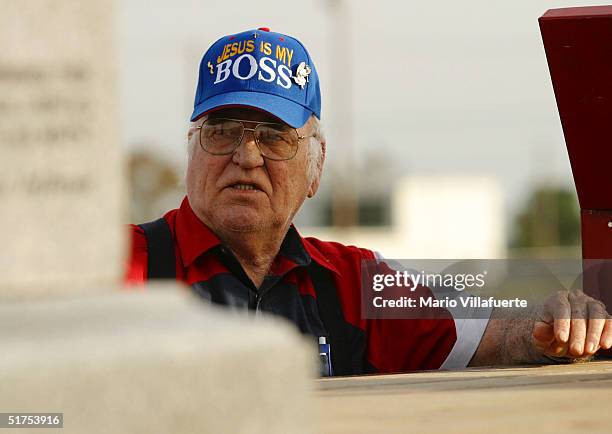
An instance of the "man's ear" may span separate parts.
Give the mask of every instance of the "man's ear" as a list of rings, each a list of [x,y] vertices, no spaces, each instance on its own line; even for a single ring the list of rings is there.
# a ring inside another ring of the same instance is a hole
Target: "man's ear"
[[[194,123],[191,123],[187,133],[188,144],[190,142],[196,130],[195,125]]]
[[[321,143],[321,156],[319,160],[315,171],[315,175],[313,180],[310,186],[307,197],[310,198],[314,197],[319,187],[324,163],[326,154],[326,142],[324,139]]]

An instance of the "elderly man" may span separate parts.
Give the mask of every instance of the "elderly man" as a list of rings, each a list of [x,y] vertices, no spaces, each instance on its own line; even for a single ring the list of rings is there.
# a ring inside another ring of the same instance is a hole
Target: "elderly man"
[[[494,309],[489,319],[460,320],[449,317],[392,320],[363,318],[360,307],[361,261],[377,259],[371,250],[301,236],[291,222],[305,200],[316,195],[322,173],[326,144],[319,127],[321,101],[317,71],[303,44],[291,37],[262,28],[220,38],[202,58],[188,141],[187,195],[180,207],[154,222],[132,227],[132,249],[127,280],[133,284],[153,278],[175,278],[191,286],[203,299],[246,312],[267,312],[287,318],[303,332],[316,339],[324,337],[331,346],[332,368],[337,375],[463,367],[470,365],[544,362],[556,358],[582,358],[612,346],[612,325],[602,304],[581,293],[558,292],[539,309],[518,316]]]

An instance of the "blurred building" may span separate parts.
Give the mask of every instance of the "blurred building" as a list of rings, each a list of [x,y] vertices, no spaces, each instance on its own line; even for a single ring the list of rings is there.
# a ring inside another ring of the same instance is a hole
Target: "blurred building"
[[[301,228],[302,235],[366,247],[377,251],[387,258],[420,258],[424,259],[447,258],[502,258],[506,257],[504,207],[501,189],[495,178],[483,176],[457,175],[445,176],[412,176],[401,179],[392,187],[391,200],[391,224],[387,226],[342,228],[324,227]]]

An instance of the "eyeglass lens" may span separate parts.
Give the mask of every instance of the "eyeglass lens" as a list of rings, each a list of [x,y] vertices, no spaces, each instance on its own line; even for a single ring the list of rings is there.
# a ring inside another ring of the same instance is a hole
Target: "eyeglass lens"
[[[223,155],[232,153],[239,145],[244,133],[244,126],[242,122],[233,120],[212,118],[205,121],[200,131],[200,138],[202,147],[209,153],[217,155]],[[255,139],[263,156],[270,159],[279,160],[289,159],[293,157],[297,150],[298,142],[299,138],[296,130],[281,124],[258,124],[254,131]]]

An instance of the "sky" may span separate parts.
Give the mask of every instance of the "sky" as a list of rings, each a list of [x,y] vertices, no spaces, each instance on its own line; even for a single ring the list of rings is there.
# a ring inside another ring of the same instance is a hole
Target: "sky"
[[[499,181],[508,211],[515,212],[533,187],[542,183],[574,187],[537,20],[547,9],[593,4],[581,1],[517,0],[510,2],[476,0],[448,1],[335,0],[335,9],[331,0],[297,1],[260,0],[256,2],[174,0],[123,0],[118,3],[117,38],[123,145],[130,149],[144,148],[156,152],[181,167],[185,161],[185,134],[193,104],[199,62],[204,51],[221,36],[263,26],[297,37],[307,46],[319,73],[323,98],[322,119],[328,142],[327,171],[346,170],[357,179],[376,178],[390,184],[399,176],[415,174],[464,174],[491,175]],[[333,179],[322,180],[327,189]]]

